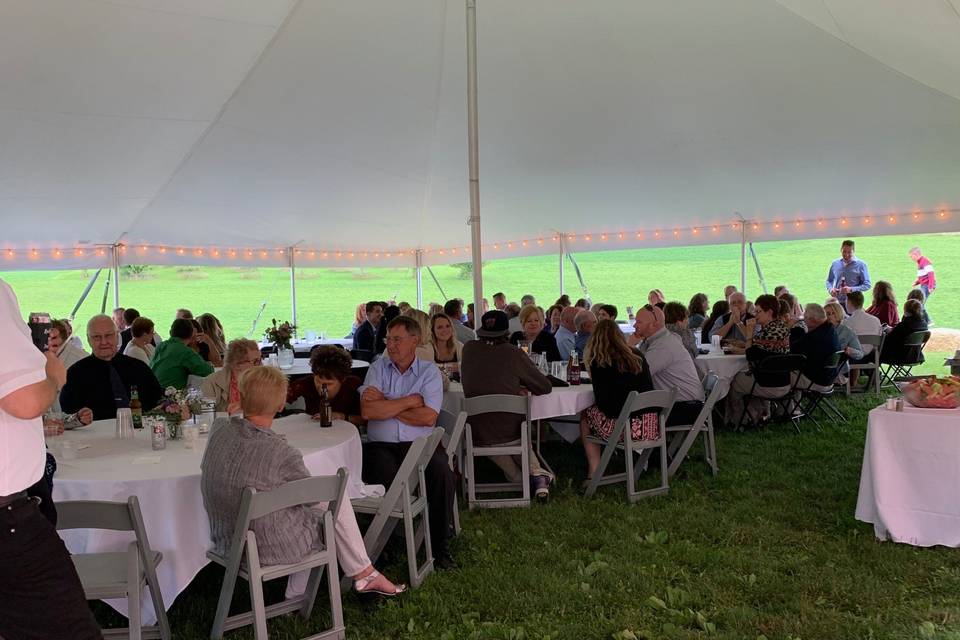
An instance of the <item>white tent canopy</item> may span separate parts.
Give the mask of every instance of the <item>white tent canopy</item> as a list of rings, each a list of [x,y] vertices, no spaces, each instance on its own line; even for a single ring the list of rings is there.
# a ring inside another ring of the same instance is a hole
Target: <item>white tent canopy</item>
[[[465,10],[461,0],[0,0],[0,268],[51,268],[110,263],[110,246],[118,245],[119,263],[225,263],[243,261],[286,266],[293,247],[302,266],[414,264],[418,248],[425,264],[466,261],[470,242],[467,178]],[[960,230],[960,0],[728,0],[602,0],[478,0],[480,173],[485,258],[556,252],[560,233],[577,247],[613,248],[780,238]]]

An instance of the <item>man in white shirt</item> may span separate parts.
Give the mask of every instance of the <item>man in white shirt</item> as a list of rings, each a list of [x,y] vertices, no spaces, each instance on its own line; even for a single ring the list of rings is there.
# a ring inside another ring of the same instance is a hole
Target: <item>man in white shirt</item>
[[[657,307],[647,304],[636,313],[635,326],[635,335],[643,339],[640,349],[646,360],[655,389],[664,390],[676,389],[677,393],[674,405],[668,418],[667,425],[692,425],[701,410],[705,398],[703,388],[693,360],[679,337],[666,329],[663,311]]]
[[[865,335],[878,336],[882,335],[882,328],[880,320],[876,317],[867,313],[863,310],[864,298],[862,293],[858,291],[852,291],[847,295],[845,303],[846,310],[849,315],[842,323],[859,336]],[[860,362],[873,362],[873,346],[863,344],[863,357]]]
[[[46,461],[42,415],[52,404],[66,379],[66,370],[54,353],[43,354],[34,346],[12,289],[0,279],[0,341],[4,346],[4,354],[0,361],[0,530],[3,534],[0,538],[0,638],[58,638],[100,639],[101,635],[89,609],[76,570],[52,523],[39,511],[37,499],[26,496],[26,490],[42,478]]]
[[[571,352],[575,349],[576,337],[576,331],[575,318],[581,309],[571,306],[564,308],[561,312],[560,326],[557,330],[555,337],[560,355],[562,360],[565,361],[569,359]]]

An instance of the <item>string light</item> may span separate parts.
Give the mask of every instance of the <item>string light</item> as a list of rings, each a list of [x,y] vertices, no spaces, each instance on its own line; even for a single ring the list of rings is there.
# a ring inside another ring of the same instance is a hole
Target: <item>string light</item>
[[[623,240],[624,239],[624,235],[622,232],[618,234],[618,238],[619,240]]]

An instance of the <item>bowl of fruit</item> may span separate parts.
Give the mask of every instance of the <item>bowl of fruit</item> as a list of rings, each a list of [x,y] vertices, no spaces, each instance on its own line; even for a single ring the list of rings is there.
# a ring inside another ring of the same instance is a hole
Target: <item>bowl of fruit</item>
[[[905,399],[913,406],[921,408],[956,409],[960,406],[960,377],[954,376],[944,377],[926,376],[898,382],[897,386],[903,394]]]

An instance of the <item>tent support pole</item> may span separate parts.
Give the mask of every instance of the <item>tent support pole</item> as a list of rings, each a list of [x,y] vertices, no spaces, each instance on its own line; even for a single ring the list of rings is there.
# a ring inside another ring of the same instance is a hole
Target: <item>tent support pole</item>
[[[564,255],[565,251],[564,246],[564,238],[563,234],[560,234],[559,239],[559,295],[561,296],[565,293],[564,260]]]
[[[423,310],[423,297],[422,274],[422,251],[417,248],[415,255],[416,265],[415,269],[416,281],[416,308]]]
[[[297,301],[296,280],[295,267],[296,267],[294,250],[293,246],[288,248],[289,253],[288,258],[289,262],[290,278],[291,313],[291,324],[296,327],[298,325],[297,318]]]
[[[120,282],[120,266],[119,245],[114,244],[112,248],[112,260],[113,282],[113,304],[115,309],[120,307],[120,292],[119,288]]]
[[[476,324],[483,312],[482,302],[483,294],[482,279],[481,226],[479,192],[478,120],[477,89],[477,43],[476,20],[476,0],[466,0],[467,56],[467,99],[469,188],[470,204],[471,248],[473,271],[473,294]]]
[[[746,295],[746,258],[747,236],[747,226],[745,221],[741,221],[741,235],[740,258],[740,291]]]

